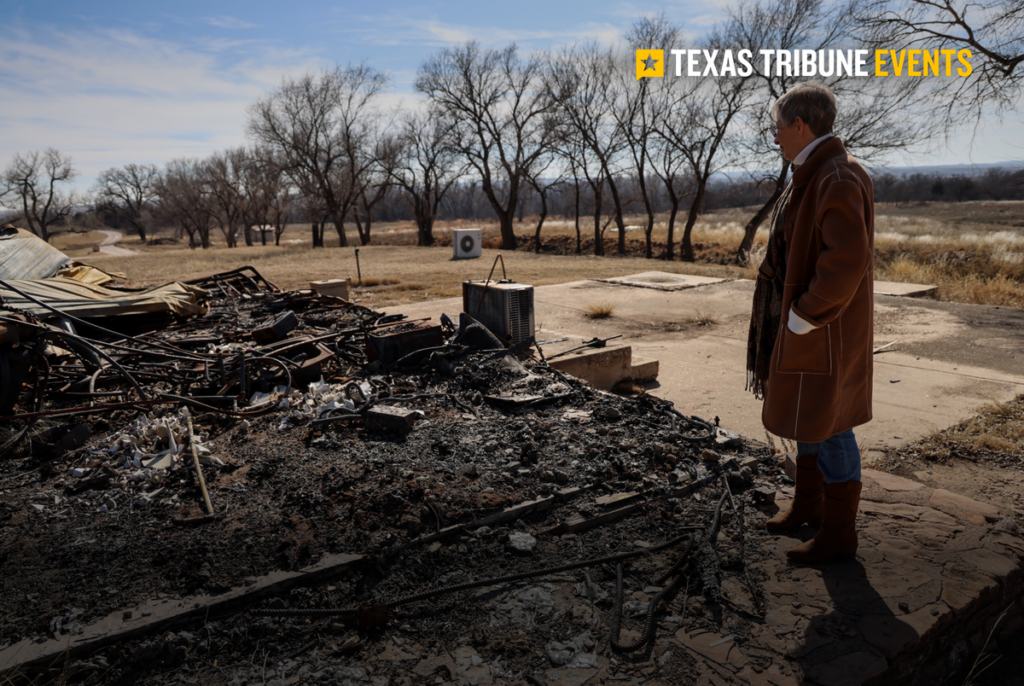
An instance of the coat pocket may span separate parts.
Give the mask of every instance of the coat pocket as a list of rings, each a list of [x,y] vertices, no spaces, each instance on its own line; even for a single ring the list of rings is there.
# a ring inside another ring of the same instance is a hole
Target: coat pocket
[[[830,324],[803,335],[793,334],[784,323],[779,341],[780,347],[775,371],[782,373],[790,373],[831,374],[832,364],[832,355],[830,335]]]

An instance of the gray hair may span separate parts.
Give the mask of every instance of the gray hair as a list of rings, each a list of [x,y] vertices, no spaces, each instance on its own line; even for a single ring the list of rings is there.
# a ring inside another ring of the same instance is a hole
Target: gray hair
[[[819,81],[808,81],[797,84],[778,99],[774,105],[771,113],[773,118],[785,125],[789,125],[799,116],[816,136],[821,136],[832,131],[837,111],[835,96],[829,87]]]

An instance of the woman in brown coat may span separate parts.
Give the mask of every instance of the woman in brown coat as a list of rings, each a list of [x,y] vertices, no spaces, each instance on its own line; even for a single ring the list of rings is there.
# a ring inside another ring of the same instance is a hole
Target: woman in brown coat
[[[748,381],[757,396],[764,398],[762,418],[767,430],[798,442],[796,494],[791,508],[765,525],[771,531],[785,531],[821,517],[822,526],[815,538],[787,552],[797,562],[819,563],[854,554],[858,545],[854,524],[860,493],[860,456],[852,429],[872,419],[873,269],[873,189],[869,175],[831,132],[836,112],[834,94],[821,83],[801,83],[780,98],[774,108],[776,142],[785,158],[794,164],[793,178],[773,211],[768,252],[759,270],[748,349]]]

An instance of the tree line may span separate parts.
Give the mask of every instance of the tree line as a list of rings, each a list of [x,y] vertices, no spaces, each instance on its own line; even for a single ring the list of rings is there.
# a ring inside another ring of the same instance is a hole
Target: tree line
[[[220,231],[227,246],[278,240],[287,222],[302,221],[310,226],[313,246],[322,247],[329,226],[346,247],[352,225],[361,244],[369,243],[374,222],[408,217],[416,222],[418,245],[432,245],[437,217],[497,218],[503,249],[517,249],[520,241],[513,230],[516,218],[537,215],[533,246],[540,251],[543,223],[553,214],[574,218],[578,252],[584,235],[592,236],[594,254],[604,254],[605,234],[614,226],[620,254],[625,252],[626,215],[642,217],[646,257],[652,257],[655,214],[668,212],[666,259],[694,260],[691,232],[701,212],[729,197],[759,206],[746,225],[736,258],[745,263],[757,230],[784,189],[791,171],[772,141],[770,104],[802,78],[780,70],[746,76],[673,77],[671,63],[662,79],[635,79],[633,49],[672,49],[682,43],[682,28],[661,16],[641,18],[626,31],[619,49],[590,42],[527,55],[514,44],[491,49],[474,42],[438,50],[420,65],[413,86],[422,99],[415,109],[389,110],[381,104],[390,77],[365,62],[285,79],[248,108],[246,129],[250,144],[199,158],[174,159],[162,166],[129,164],[100,173],[90,199],[102,221],[135,231],[144,241],[155,226],[175,226],[194,247],[209,247],[211,232]],[[970,79],[857,79],[844,73],[819,78],[835,91],[840,109],[835,130],[852,153],[870,164],[950,132],[973,111],[977,122],[985,102],[999,109],[1020,96],[1021,23],[1012,3],[979,9],[940,0],[877,0],[868,3],[816,0],[739,0],[698,46],[706,50],[823,49],[849,45],[892,45],[897,38],[915,45],[970,45],[984,62]],[[77,176],[69,155],[53,149],[16,155],[3,174],[0,200],[20,210],[26,226],[45,240],[85,200],[61,190]],[[992,178],[931,180],[926,199],[972,199],[1006,178],[994,171]],[[876,200],[921,198],[926,182],[883,175],[876,179]],[[715,180],[724,169],[766,169],[724,185]],[[996,25],[1004,32],[996,44],[988,27]]]

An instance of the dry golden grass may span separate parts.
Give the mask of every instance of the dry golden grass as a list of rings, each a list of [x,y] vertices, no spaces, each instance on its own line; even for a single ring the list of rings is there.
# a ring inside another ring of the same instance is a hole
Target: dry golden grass
[[[374,278],[365,278],[357,282],[356,286],[362,288],[368,288],[382,286],[396,285],[401,283],[398,279],[384,278]]]
[[[480,280],[487,277],[496,255],[501,251],[509,279],[538,286],[595,278],[608,278],[655,270],[676,273],[736,278],[742,276],[742,269],[727,266],[648,260],[637,257],[624,258],[537,254],[529,252],[485,249],[483,259],[453,260],[450,246],[423,248],[412,245],[369,245],[360,247],[360,265],[364,285],[357,285],[354,248],[329,247],[314,249],[303,243],[297,244],[194,250],[172,246],[124,257],[93,254],[85,261],[103,269],[125,272],[131,285],[146,285],[175,280],[190,280],[250,264],[283,289],[307,288],[310,280],[350,278],[355,297],[363,299],[365,304],[384,307],[400,303],[461,296],[461,282],[469,279]],[[499,279],[503,273],[499,264],[494,277]]]
[[[718,315],[709,310],[705,310],[701,308],[696,308],[693,315],[685,321],[686,323],[692,326],[699,326],[708,327],[718,323]]]
[[[358,295],[374,305],[388,305],[431,298],[459,296],[462,280],[487,278],[501,240],[497,223],[462,220],[436,226],[437,247],[417,248],[415,226],[409,222],[384,223],[373,226],[374,244],[359,247],[363,286],[357,286],[353,245],[339,249],[337,235],[328,231],[325,249],[309,248],[308,226],[290,225],[282,236],[282,245],[190,250],[183,245],[147,246],[128,235],[119,245],[141,253],[130,257],[105,256],[87,251],[103,234],[57,237],[83,249],[76,257],[106,269],[126,272],[133,285],[196,278],[250,264],[284,288],[305,287],[310,279],[351,278]],[[880,204],[876,209],[876,280],[937,285],[940,300],[1024,308],[1024,203],[980,202],[897,206]],[[608,229],[603,236],[609,257],[575,256],[575,222],[558,218],[546,220],[541,239],[546,251],[536,255],[530,250],[536,218],[528,217],[515,228],[524,248],[503,253],[510,278],[537,286],[593,278],[606,278],[650,271],[753,279],[765,251],[766,225],[756,235],[748,265],[737,265],[734,255],[753,208],[736,208],[702,215],[691,236],[697,255],[697,263],[643,259],[644,239],[642,230],[626,232],[628,257],[614,257],[616,233]],[[481,227],[485,252],[482,260],[451,260],[450,233],[451,228]],[[667,215],[658,215],[652,237],[655,256],[663,252],[667,235]],[[580,226],[585,254],[593,250],[593,220],[582,218]],[[675,243],[681,238],[682,221],[676,221]],[[643,223],[636,217],[627,217],[627,224]]]
[[[584,315],[590,319],[606,319],[611,317],[617,307],[613,304],[609,303],[592,303],[584,305]]]
[[[965,208],[950,208],[947,203],[932,208],[937,216],[956,217],[947,221],[931,217],[880,214],[876,221],[876,280],[938,285],[938,300],[1017,307],[1024,307],[1024,228],[1007,224],[1014,215],[1019,222],[1024,213],[1024,203],[979,203],[977,222],[970,223],[960,215],[953,214],[955,209],[963,212]],[[1002,217],[1001,223],[993,223],[993,217]],[[997,205],[998,212],[987,205]]]
[[[1009,402],[992,401],[979,409],[976,415],[948,428],[931,432],[915,444],[902,448],[887,456],[885,466],[892,467],[908,457],[918,457],[930,460],[966,459],[974,462],[995,460],[1001,464],[1007,460],[1024,462],[1024,394]]]
[[[51,237],[50,243],[52,246],[73,257],[90,255],[94,246],[100,244],[107,239],[107,235],[98,231],[91,231],[83,233],[62,233]]]

